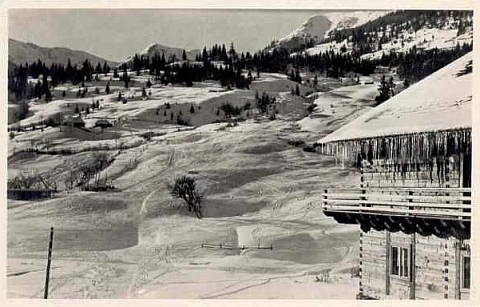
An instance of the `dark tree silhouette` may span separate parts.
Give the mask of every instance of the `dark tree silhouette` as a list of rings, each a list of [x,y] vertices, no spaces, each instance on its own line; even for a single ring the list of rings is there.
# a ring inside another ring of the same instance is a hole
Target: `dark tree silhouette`
[[[196,182],[195,178],[184,176],[176,179],[173,185],[169,185],[169,189],[172,196],[178,198],[182,199],[187,203],[189,211],[194,211],[195,215],[200,219],[202,218],[201,205],[202,201],[202,197],[199,193],[196,188]]]

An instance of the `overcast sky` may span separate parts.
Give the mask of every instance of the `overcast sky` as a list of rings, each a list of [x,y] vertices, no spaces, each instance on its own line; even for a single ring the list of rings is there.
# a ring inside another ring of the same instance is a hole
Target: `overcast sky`
[[[152,43],[160,43],[164,45],[188,49],[200,49],[215,43],[234,43],[237,50],[252,52],[264,47],[272,40],[282,38],[298,27],[308,18],[319,11],[235,10],[184,10],[138,9],[134,10],[108,9],[85,10],[77,9],[18,9],[9,11],[9,37],[22,41],[30,42],[47,47],[64,47],[86,51],[114,61],[121,61],[135,52],[139,52]]]

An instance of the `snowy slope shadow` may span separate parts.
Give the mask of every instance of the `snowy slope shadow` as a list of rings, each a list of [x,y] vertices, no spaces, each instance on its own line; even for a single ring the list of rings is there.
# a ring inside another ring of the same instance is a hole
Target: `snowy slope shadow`
[[[127,248],[138,244],[138,227],[133,223],[124,223],[126,224],[116,225],[112,227],[103,229],[55,229],[55,237],[54,241],[55,249],[60,250],[65,249],[83,251],[104,251]]]

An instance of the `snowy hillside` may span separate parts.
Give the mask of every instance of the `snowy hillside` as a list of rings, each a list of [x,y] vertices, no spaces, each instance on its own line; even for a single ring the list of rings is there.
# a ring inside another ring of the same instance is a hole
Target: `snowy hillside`
[[[381,44],[381,48],[376,51],[362,55],[362,58],[374,59],[378,59],[382,57],[382,54],[392,51],[404,53],[406,52],[415,46],[418,49],[430,50],[435,48],[442,49],[452,49],[458,45],[469,44],[473,42],[473,29],[469,29],[465,34],[458,35],[458,29],[438,28],[431,28],[425,27],[413,33],[404,30],[401,35],[404,39],[393,39],[388,42]]]
[[[405,53],[415,46],[418,49],[430,50],[435,48],[442,49],[454,49],[457,45],[472,44],[473,38],[472,15],[467,12],[447,13],[437,13],[438,17],[431,12],[397,11],[399,12],[386,12],[383,16],[378,14],[359,15],[356,23],[348,21],[354,17],[343,16],[339,13],[332,13],[327,17],[331,20],[338,18],[336,22],[326,34],[323,42],[301,51],[309,55],[315,55],[330,51],[337,53],[354,52],[361,54],[363,59],[380,59],[383,53],[387,54],[391,51]]]
[[[307,21],[288,35],[278,41],[277,46],[289,49],[295,49],[304,45],[314,44],[319,42],[329,34],[333,29],[344,29],[356,27],[381,16],[388,14],[391,11],[356,11],[328,12],[329,11],[310,17]]]
[[[330,12],[322,14],[329,19],[331,23],[331,26],[325,34],[326,38],[330,32],[334,30],[339,30],[353,28],[364,24],[370,21],[378,18],[387,14],[392,11],[356,11]]]

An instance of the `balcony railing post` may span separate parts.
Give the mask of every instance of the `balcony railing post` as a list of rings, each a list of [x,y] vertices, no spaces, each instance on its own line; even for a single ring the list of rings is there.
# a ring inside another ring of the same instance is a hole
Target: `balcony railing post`
[[[324,197],[323,195],[324,201],[323,200],[324,206],[325,209],[327,206],[327,198],[328,190],[326,189],[324,189]]]
[[[412,197],[410,196],[413,196],[413,191],[409,190],[411,191],[408,191],[408,193],[410,197],[408,199],[409,204],[408,209],[410,210],[414,210],[414,209],[411,205],[411,204],[413,201]],[[410,216],[410,213],[407,214]]]
[[[366,197],[364,196],[366,193],[365,187],[364,184],[364,172],[362,168],[361,172],[360,183],[362,197],[361,195],[360,198],[361,203],[360,204],[360,208],[364,207],[367,206],[364,202],[366,199]],[[360,209],[359,211],[361,214],[362,210]]]

